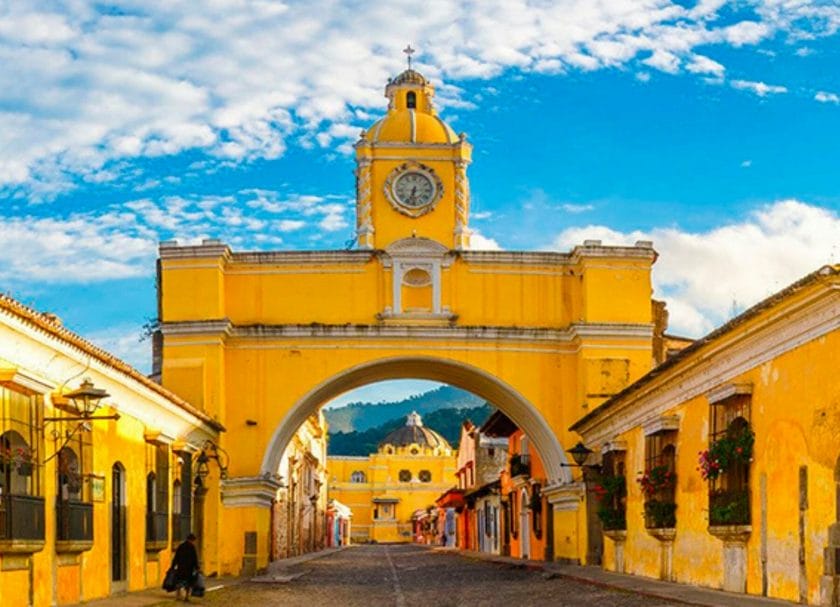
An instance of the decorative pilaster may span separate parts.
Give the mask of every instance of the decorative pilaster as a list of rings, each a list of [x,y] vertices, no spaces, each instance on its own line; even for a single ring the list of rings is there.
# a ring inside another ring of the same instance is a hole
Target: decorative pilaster
[[[667,581],[674,581],[673,568],[673,548],[676,531],[676,528],[648,528],[647,533],[658,540],[660,544],[660,579]]]
[[[462,160],[456,162],[455,173],[455,187],[454,191],[455,213],[455,229],[454,233],[455,239],[455,250],[461,250],[469,249],[471,232],[468,227],[469,208],[470,200],[469,184],[467,179],[466,172],[467,162]]]
[[[751,527],[747,525],[722,525],[718,526],[710,526],[708,530],[710,534],[720,539],[723,543],[724,569],[723,590],[740,593],[746,593],[747,565],[747,551],[746,546],[751,534]]]
[[[356,170],[357,192],[357,242],[360,249],[374,249],[374,231],[372,219],[371,194],[371,161],[368,159],[360,159]]]
[[[604,535],[612,540],[614,544],[614,562],[615,572],[620,573],[625,573],[624,548],[627,535],[626,530],[604,530]]]

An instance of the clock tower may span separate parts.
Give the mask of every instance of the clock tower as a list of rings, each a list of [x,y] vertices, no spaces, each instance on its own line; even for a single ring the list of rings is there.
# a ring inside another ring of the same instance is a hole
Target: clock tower
[[[389,102],[387,114],[362,134],[355,147],[357,164],[357,243],[361,249],[383,249],[402,239],[414,237],[432,240],[449,249],[469,249],[470,232],[468,226],[469,204],[469,186],[466,170],[471,158],[471,147],[464,134],[458,135],[439,117],[433,105],[434,87],[427,79],[409,65],[408,69],[389,81],[384,93]]]

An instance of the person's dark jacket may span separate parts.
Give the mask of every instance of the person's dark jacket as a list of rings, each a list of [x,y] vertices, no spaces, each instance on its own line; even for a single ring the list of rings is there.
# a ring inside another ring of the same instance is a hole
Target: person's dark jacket
[[[172,566],[175,571],[177,581],[192,581],[194,578],[199,568],[199,564],[197,552],[194,543],[187,541],[183,541],[177,548],[173,558]]]

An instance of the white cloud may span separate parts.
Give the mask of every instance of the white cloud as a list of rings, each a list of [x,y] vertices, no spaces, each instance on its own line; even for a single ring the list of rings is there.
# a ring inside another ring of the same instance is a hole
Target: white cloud
[[[590,204],[576,204],[566,203],[561,205],[561,207],[565,212],[573,214],[578,214],[588,212],[594,210],[594,205]]]
[[[501,250],[501,247],[498,242],[494,239],[483,236],[479,231],[473,229],[470,239],[470,250],[489,250],[494,251]]]
[[[143,328],[139,326],[121,325],[100,330],[83,336],[88,340],[146,374],[151,372],[152,345],[151,340],[143,338]]]
[[[752,160],[748,159],[741,162],[740,165],[743,168],[750,168],[752,165]]]
[[[653,271],[655,297],[666,299],[670,310],[672,331],[697,337],[727,320],[734,306],[742,310],[824,264],[840,262],[840,215],[835,211],[794,200],[783,200],[759,209],[741,221],[702,232],[688,232],[673,228],[657,228],[647,232],[636,231],[628,233],[619,232],[603,226],[574,227],[563,231],[553,242],[554,247],[565,251],[586,239],[600,239],[606,244],[632,244],[638,240],[652,240],[659,256]]]
[[[783,94],[788,92],[788,90],[785,86],[775,85],[770,85],[760,81],[734,80],[730,83],[733,88],[741,90],[747,90],[761,97],[764,97],[771,94]]]
[[[0,188],[35,199],[51,197],[83,179],[118,180],[136,158],[176,154],[186,149],[202,149],[217,165],[281,156],[291,141],[301,146],[324,145],[348,152],[360,128],[382,109],[381,85],[403,65],[399,51],[408,39],[424,41],[417,66],[436,81],[494,77],[508,69],[555,73],[643,65],[675,74],[681,70],[720,77],[724,66],[694,51],[715,46],[756,44],[780,32],[797,38],[832,34],[840,23],[840,9],[812,1],[766,0],[735,8],[735,24],[723,25],[718,13],[725,8],[720,0],[704,0],[689,9],[667,0],[556,1],[506,0],[438,4],[418,13],[415,0],[372,3],[326,0],[292,3],[218,1],[202,3],[200,11],[191,0],[124,0],[115,11],[93,0],[58,3],[48,0],[7,3],[0,25],[0,132],[4,133],[0,161]],[[453,107],[465,105],[458,87],[441,87],[441,100]],[[757,93],[782,92],[756,82]],[[740,10],[752,18],[738,21]]]
[[[335,232],[349,227],[346,216],[350,207],[348,197],[340,195],[319,196],[250,189],[225,196],[189,195],[137,199],[96,211],[78,212],[62,217],[41,217],[30,214],[0,217],[0,280],[12,285],[30,282],[53,283],[88,283],[147,276],[153,273],[158,241],[177,239],[183,243],[196,243],[205,238],[218,238],[237,248],[275,248],[284,242],[279,234],[294,231]]]
[[[687,71],[697,74],[709,74],[718,77],[723,77],[726,68],[721,64],[709,58],[702,55],[694,55],[686,66]]]
[[[834,93],[824,91],[820,91],[815,94],[814,99],[819,102],[824,103],[832,103],[836,104],[840,103],[840,96]]]

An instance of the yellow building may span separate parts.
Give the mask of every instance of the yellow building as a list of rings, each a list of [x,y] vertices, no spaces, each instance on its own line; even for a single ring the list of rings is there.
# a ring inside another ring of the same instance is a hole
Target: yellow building
[[[443,122],[433,108],[434,87],[418,72],[408,69],[387,84],[388,113],[365,132],[356,145],[357,246],[355,250],[238,252],[213,239],[196,246],[161,243],[159,269],[162,383],[226,426],[222,445],[231,453],[230,478],[209,488],[205,535],[215,548],[207,554],[211,569],[226,573],[240,572],[244,546],[254,546],[258,568],[268,564],[271,505],[280,485],[281,456],[300,425],[328,401],[351,389],[383,380],[405,378],[436,380],[468,390],[503,410],[529,437],[545,465],[546,485],[542,490],[553,504],[547,524],[556,526],[554,553],[557,558],[578,559],[586,553],[586,521],[569,469],[562,466],[577,436],[567,430],[571,423],[651,368],[655,326],[651,298],[650,270],[656,255],[649,241],[626,247],[609,247],[590,240],[568,252],[475,251],[470,249],[468,168],[472,146]]]
[[[219,423],[117,359],[64,328],[55,316],[40,313],[0,294],[0,603],[3,607],[46,606],[75,603],[133,590],[159,586],[171,559],[171,551],[194,527],[201,528],[202,494],[193,478],[195,454],[218,439]],[[218,477],[219,471],[210,460],[210,472]]]
[[[435,431],[424,426],[420,415],[415,412],[407,417],[406,425],[394,431],[384,438],[376,453],[365,457],[329,456],[328,461],[329,493],[331,498],[339,500],[351,508],[353,520],[351,540],[355,542],[413,542],[413,517],[416,511],[430,507],[441,493],[455,484],[455,454],[447,441]]]
[[[622,474],[626,480],[626,498],[619,490],[608,506],[604,566],[612,570],[816,605],[840,605],[840,360],[840,266],[826,266],[750,309],[686,349],[578,421],[572,428],[601,453],[606,487]]]
[[[291,557],[323,549],[327,541],[326,513],[328,508],[327,483],[327,423],[321,411],[309,417],[297,431],[284,452],[279,471],[283,486],[278,490],[273,512],[272,560]],[[252,574],[256,569],[256,563],[253,559],[244,569]]]

